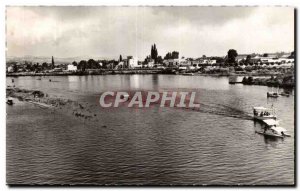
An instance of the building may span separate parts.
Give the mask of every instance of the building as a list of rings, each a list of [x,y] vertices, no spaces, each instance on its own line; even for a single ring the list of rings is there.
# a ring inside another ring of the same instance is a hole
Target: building
[[[146,66],[150,68],[154,67],[155,63],[154,59],[150,58],[147,58],[146,61]]]
[[[77,71],[77,66],[72,65],[74,64],[70,64],[67,66],[67,70],[70,71]]]
[[[273,57],[260,57],[260,61],[263,63],[269,63],[274,62],[278,59],[277,58]]]
[[[242,61],[242,60],[246,60],[248,55],[246,54],[240,54],[242,55],[238,55],[236,58],[236,60],[238,63]]]
[[[122,60],[124,61],[120,61],[116,67],[115,65],[115,69],[121,69],[126,68],[126,64],[125,61],[127,60]]]
[[[9,66],[7,69],[7,72],[10,73],[14,72],[14,67],[13,66]]]
[[[128,64],[128,68],[135,68],[140,67],[138,64],[138,59],[136,57],[128,56],[127,59]]]
[[[166,59],[162,62],[167,66],[169,67],[178,66],[180,64],[180,60],[178,59]]]
[[[196,60],[198,61],[198,66],[205,65],[213,65],[217,63],[217,60],[213,59],[206,58],[204,59],[200,59]]]

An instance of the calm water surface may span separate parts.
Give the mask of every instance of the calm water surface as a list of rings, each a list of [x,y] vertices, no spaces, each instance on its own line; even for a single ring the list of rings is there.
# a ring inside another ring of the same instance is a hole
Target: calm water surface
[[[97,113],[99,120],[95,122],[81,122],[71,116],[19,102],[12,106],[7,106],[7,183],[12,184],[122,184],[149,184],[153,185],[186,184],[248,184],[254,185],[294,184],[294,96],[271,99],[266,99],[266,92],[272,88],[260,86],[229,85],[226,77],[217,78],[213,77],[169,75],[108,75],[106,76],[77,76],[43,77],[40,81],[35,77],[22,77],[14,78],[14,83],[16,87],[41,90],[52,96],[66,98],[89,104],[93,112]],[[160,108],[155,106],[150,109],[130,109],[123,107],[111,110],[105,110],[99,107],[97,101],[101,92],[119,90],[132,91],[143,90],[196,91],[198,96],[196,101],[200,103],[200,111],[188,109]],[[292,137],[283,139],[271,139],[255,133],[255,129],[261,126],[248,119],[251,115],[253,106],[270,106],[275,105],[280,124],[288,130]],[[7,85],[12,85],[11,78],[7,77]]]

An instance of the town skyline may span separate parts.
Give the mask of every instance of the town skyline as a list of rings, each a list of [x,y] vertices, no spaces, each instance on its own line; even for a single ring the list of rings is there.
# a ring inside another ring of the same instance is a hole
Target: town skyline
[[[12,56],[6,56],[7,62],[8,60],[21,59],[25,59],[23,60],[30,59],[35,59],[33,58],[40,59],[44,59],[51,60],[52,57],[56,58],[54,59],[62,60],[75,61],[92,59],[99,60],[119,60],[120,55],[121,56],[125,59],[129,56],[130,57],[133,55],[123,55],[119,54],[114,57],[102,57],[98,55],[99,56],[91,56],[85,55],[81,56],[59,57],[54,55],[36,56],[32,55]],[[255,52],[251,53],[238,53],[238,56],[243,55],[266,55],[264,54],[270,55],[279,54],[277,55],[283,54],[288,55],[286,54],[290,54],[295,51],[294,50],[292,51],[280,51],[276,52],[260,53]],[[203,56],[207,57],[208,58],[215,57],[224,58],[227,56],[228,52],[227,50],[226,54],[218,56],[213,56],[215,55],[210,56],[203,54],[199,54],[199,56],[195,57],[187,57],[179,54],[179,58],[183,58],[187,59],[191,58],[192,59],[196,59],[203,58]],[[143,58],[138,58],[139,61],[144,61],[145,59],[146,58],[150,56],[150,54]],[[160,55],[158,56],[162,56],[163,59],[166,56],[164,55]],[[170,51],[166,53],[173,52],[171,51]]]
[[[171,9],[167,7],[7,7],[7,49],[6,53],[7,57],[22,57],[27,55],[40,57],[54,55],[59,58],[82,57],[100,57],[117,59],[120,54],[126,56],[133,56],[143,59],[150,54],[150,46],[156,42],[159,55],[163,57],[170,51],[178,51],[180,56],[195,58],[203,56],[225,56],[229,49],[236,49],[239,54],[287,52],[294,52],[294,8],[290,7],[238,7],[238,9],[234,7],[176,7]],[[285,34],[284,39],[281,34]]]

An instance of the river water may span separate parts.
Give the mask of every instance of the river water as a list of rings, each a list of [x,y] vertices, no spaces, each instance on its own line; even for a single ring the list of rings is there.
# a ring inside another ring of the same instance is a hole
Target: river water
[[[97,120],[91,121],[79,121],[74,117],[48,109],[44,109],[22,102],[18,102],[13,106],[7,106],[7,184],[84,184],[141,185],[239,185],[290,185],[294,183],[294,96],[267,99],[266,94],[272,88],[261,86],[229,85],[227,77],[187,76],[175,75],[105,75],[103,76],[72,76],[42,77],[40,81],[37,77],[22,77],[14,78],[14,84],[11,77],[6,78],[6,84],[21,88],[41,90],[52,96],[70,99],[88,105],[97,116]],[[148,90],[171,91],[197,91],[197,101],[200,105],[200,110],[152,107],[145,109],[135,109],[123,107],[112,109],[102,109],[98,103],[99,95],[105,91],[119,91],[117,90],[129,91]],[[292,136],[288,138],[268,138],[254,132],[260,125],[251,120],[253,106],[269,106],[273,104],[282,127],[286,128]]]

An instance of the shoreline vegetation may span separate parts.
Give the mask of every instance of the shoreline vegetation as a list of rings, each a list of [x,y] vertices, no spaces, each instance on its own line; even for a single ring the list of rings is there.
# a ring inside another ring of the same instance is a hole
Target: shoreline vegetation
[[[7,77],[30,76],[66,76],[73,75],[77,76],[86,75],[112,75],[117,74],[115,75],[124,74],[166,74],[181,75],[188,74],[208,76],[275,76],[282,75],[286,72],[279,71],[265,70],[254,70],[247,72],[237,72],[231,69],[224,68],[220,68],[214,69],[208,71],[190,70],[181,71],[175,68],[139,68],[137,69],[97,69],[82,71],[70,71],[48,72],[14,72],[6,73]]]
[[[230,72],[230,70],[224,70],[220,69],[207,72],[193,71],[184,71],[184,72],[169,68],[165,69],[152,68],[152,69],[148,68],[144,69],[110,70],[108,69],[80,71],[56,72],[38,72],[40,73],[33,72],[29,72],[7,73],[6,76],[9,77],[34,76],[40,76],[38,77],[47,76],[74,76],[97,75],[121,75],[144,74],[142,75],[151,74],[181,75],[202,76],[225,77],[230,77],[244,76],[243,81],[236,82],[236,80],[232,83],[229,81],[230,84],[240,83],[244,85],[251,85],[270,86],[287,88],[291,88],[295,87],[294,74],[290,72],[288,73],[272,71],[273,70],[256,70],[249,72]]]
[[[251,76],[247,77],[244,77],[241,83],[244,85],[254,85],[265,86],[274,87],[289,88],[293,88],[295,87],[294,78],[293,76],[275,76],[277,77],[272,76],[267,78],[254,78]]]

